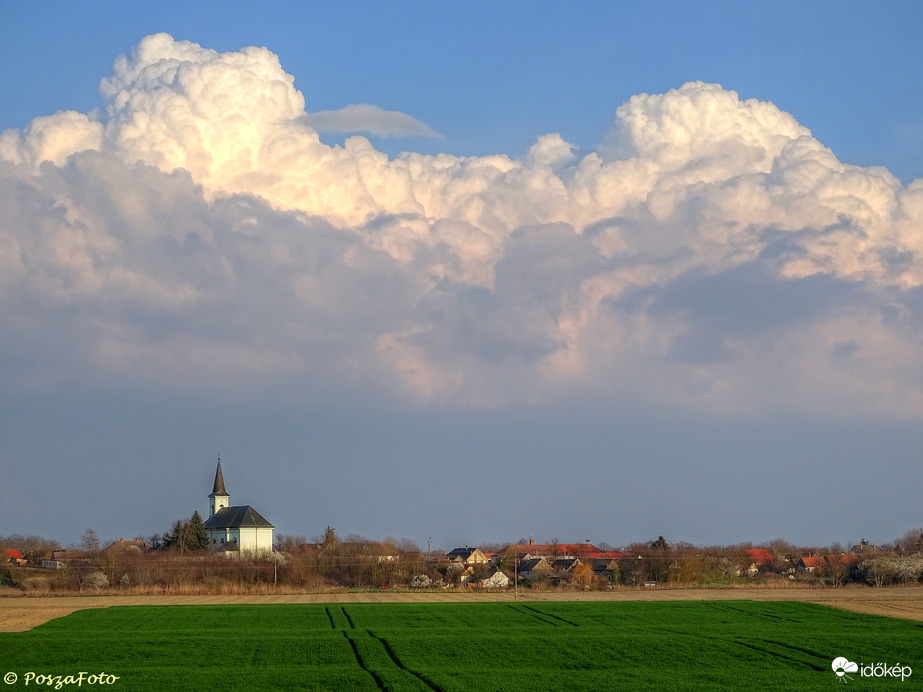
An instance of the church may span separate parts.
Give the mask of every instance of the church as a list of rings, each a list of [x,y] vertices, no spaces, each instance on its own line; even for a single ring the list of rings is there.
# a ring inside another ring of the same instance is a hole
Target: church
[[[249,505],[239,506],[229,506],[229,495],[226,490],[219,456],[212,494],[208,494],[210,505],[208,518],[204,523],[210,547],[215,550],[233,551],[253,553],[265,553],[272,552],[274,526]]]

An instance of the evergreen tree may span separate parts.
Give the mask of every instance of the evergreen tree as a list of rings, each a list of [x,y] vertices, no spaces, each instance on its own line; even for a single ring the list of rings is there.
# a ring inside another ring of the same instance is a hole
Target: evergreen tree
[[[176,520],[171,529],[163,534],[162,541],[162,548],[167,549],[177,550],[183,553],[187,551],[208,549],[209,545],[207,533],[204,526],[204,522],[199,512],[195,511],[188,520]]]
[[[188,542],[186,547],[190,550],[203,550],[209,547],[208,537],[202,517],[196,509],[187,523]]]
[[[170,531],[165,533],[163,539],[163,544],[165,549],[179,550],[181,552],[186,552],[188,541],[188,522],[181,520],[176,520],[173,525]]]
[[[161,537],[160,548],[165,550],[171,548],[175,541],[175,535],[172,529],[171,529],[164,532]]]

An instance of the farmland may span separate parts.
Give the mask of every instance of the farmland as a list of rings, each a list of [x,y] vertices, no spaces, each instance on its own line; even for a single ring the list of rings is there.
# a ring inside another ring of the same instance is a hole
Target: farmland
[[[7,689],[25,689],[22,676],[29,672],[62,675],[102,671],[119,676],[113,687],[122,690],[268,689],[373,690],[495,690],[526,686],[535,689],[707,689],[757,686],[761,689],[828,689],[838,681],[829,664],[838,655],[858,662],[904,664],[923,674],[923,624],[848,612],[808,603],[729,601],[680,602],[530,602],[389,604],[347,603],[278,605],[132,606],[82,610],[23,633],[0,633],[0,650],[5,670],[18,673],[20,681]],[[901,684],[899,680],[875,680],[876,687]]]

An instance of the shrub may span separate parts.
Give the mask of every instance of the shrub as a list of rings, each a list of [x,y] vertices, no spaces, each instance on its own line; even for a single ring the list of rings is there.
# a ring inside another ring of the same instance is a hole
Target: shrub
[[[433,583],[429,576],[424,574],[420,574],[413,577],[410,584],[411,588],[429,588],[433,586]]]
[[[87,575],[87,576],[84,582],[84,587],[100,590],[107,588],[110,583],[108,578],[102,571],[96,571]]]

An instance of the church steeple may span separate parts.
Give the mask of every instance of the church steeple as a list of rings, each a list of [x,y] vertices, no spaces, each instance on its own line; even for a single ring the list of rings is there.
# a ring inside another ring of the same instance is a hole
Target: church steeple
[[[225,487],[219,454],[213,490],[209,495],[210,505],[210,511],[209,518],[213,517],[219,511],[224,508],[229,506],[229,496],[225,489]]]

